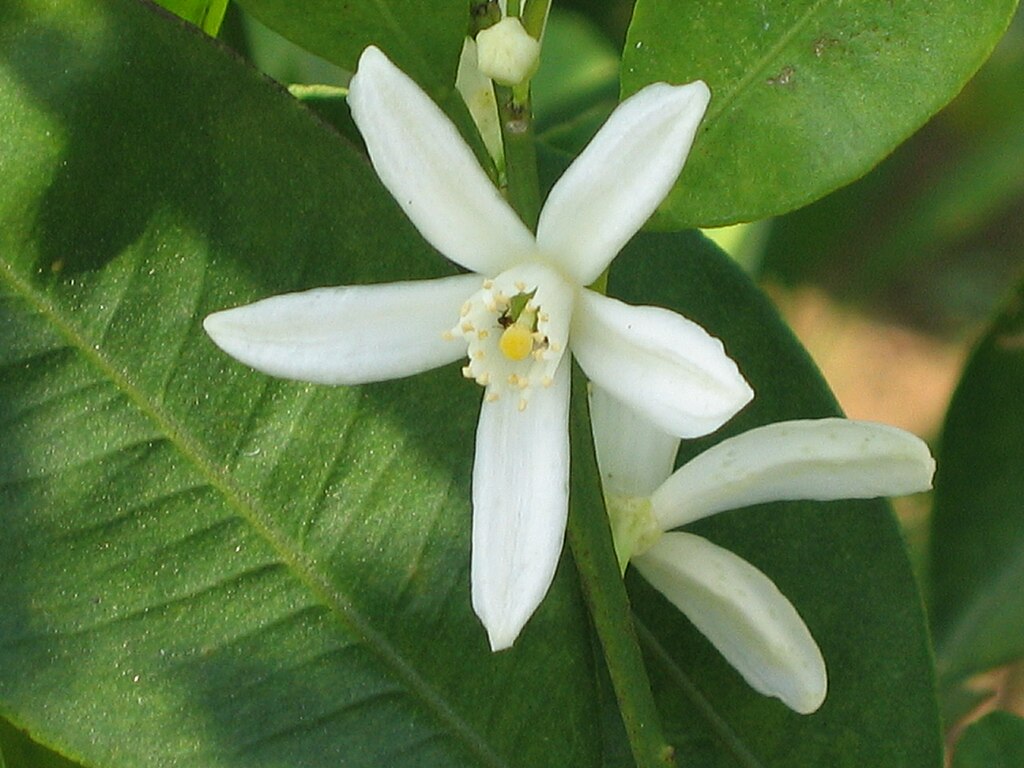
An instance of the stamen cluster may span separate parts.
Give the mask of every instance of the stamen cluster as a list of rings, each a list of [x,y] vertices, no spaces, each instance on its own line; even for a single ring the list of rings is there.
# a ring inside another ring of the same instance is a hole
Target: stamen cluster
[[[550,387],[558,364],[566,347],[568,332],[567,319],[571,310],[571,288],[553,270],[538,264],[527,264],[504,272],[496,278],[485,280],[480,290],[471,296],[462,306],[458,324],[446,334],[452,338],[462,337],[467,343],[468,364],[461,369],[464,376],[486,388],[486,401],[493,402],[504,396],[517,396],[520,411],[527,407],[531,390],[537,387]],[[556,315],[549,311],[552,304]]]

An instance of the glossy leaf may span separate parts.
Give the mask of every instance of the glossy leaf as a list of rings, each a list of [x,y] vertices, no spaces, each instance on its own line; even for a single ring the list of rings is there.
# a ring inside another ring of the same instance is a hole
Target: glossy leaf
[[[889,313],[921,327],[942,331],[961,328],[964,322],[986,323],[1019,271],[1024,244],[1024,175],[1006,171],[1024,164],[1024,15],[1020,11],[984,67],[952,103],[866,177],[805,208],[774,220],[765,246],[763,275],[789,284],[814,283],[839,299]]]
[[[956,746],[952,768],[1018,768],[1024,764],[1024,719],[1007,712],[994,711],[967,727]]]
[[[758,219],[798,208],[863,175],[955,96],[996,45],[1016,6],[1016,0],[981,0],[967,4],[956,0],[899,2],[872,0],[852,3],[775,0],[740,5],[716,0],[697,0],[681,10],[675,0],[638,0],[623,54],[622,91],[626,95],[653,81],[685,82],[703,78],[714,96],[690,160],[657,223],[664,227],[709,226]]]
[[[511,652],[491,654],[469,599],[469,477],[479,391],[452,366],[421,377],[362,388],[332,388],[277,381],[238,365],[217,350],[199,328],[206,313],[283,291],[330,284],[438,276],[452,270],[413,230],[354,148],[263,77],[193,29],[137,1],[32,1],[0,6],[0,454],[0,712],[33,738],[89,766],[443,766],[588,766],[600,761],[589,624],[570,568],[562,568],[549,597]]]
[[[675,738],[681,765],[733,765],[772,767],[824,765],[930,767],[941,766],[941,748],[929,648],[919,599],[898,526],[886,503],[878,501],[778,502],[720,514],[686,527],[744,557],[772,578],[797,609],[821,647],[829,673],[829,694],[819,712],[803,717],[752,691],[678,611],[631,570],[627,577],[649,659],[649,671],[670,735]],[[630,301],[642,300],[678,310],[720,336],[757,393],[753,402],[717,434],[682,444],[680,463],[714,442],[761,424],[786,419],[836,415],[837,405],[811,362],[764,297],[735,265],[708,241],[693,233],[640,235],[613,265],[608,292]]]
[[[1024,655],[1024,595],[1020,589],[1024,579],[1024,475],[1024,400],[1024,284],[1020,285],[969,361],[947,414],[938,461],[932,534],[931,575],[932,622],[940,675],[947,684],[974,672],[999,665]]]
[[[469,22],[469,8],[466,0],[445,0],[427,3],[422,0],[393,0],[374,2],[339,2],[335,0],[304,0],[300,3],[289,0],[238,0],[239,5],[265,25],[300,46],[349,71],[354,71],[359,55],[366,46],[372,43],[384,50],[390,58],[440,101],[453,92],[458,61]]]

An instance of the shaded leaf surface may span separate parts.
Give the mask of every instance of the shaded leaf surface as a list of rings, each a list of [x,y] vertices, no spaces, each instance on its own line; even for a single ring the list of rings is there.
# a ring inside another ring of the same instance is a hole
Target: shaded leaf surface
[[[932,623],[940,675],[946,683],[1024,655],[1024,597],[1020,588],[1024,578],[1024,428],[1024,284],[1019,284],[1003,314],[995,322],[968,363],[948,411],[938,463],[932,534],[931,575]]]
[[[778,701],[756,695],[676,609],[633,572],[626,574],[650,659],[650,675],[668,727],[680,752],[680,764],[778,767],[798,765],[939,767],[942,756],[928,642],[919,598],[898,527],[886,503],[879,501],[778,502],[720,514],[687,528],[741,555],[769,575],[797,608],[821,647],[829,672],[829,694],[821,710],[810,716],[795,715]],[[751,405],[713,436],[683,443],[680,461],[729,436],[762,424],[785,419],[837,415],[836,403],[808,357],[764,297],[733,263],[708,241],[693,233],[640,235],[614,264],[608,292],[633,302],[645,301],[678,310],[720,336],[757,393]]]
[[[587,621],[573,579],[562,574],[513,653],[491,654],[469,604],[469,471],[479,392],[452,367],[422,377],[373,387],[333,389],[272,380],[231,362],[205,338],[198,323],[207,312],[275,293],[320,285],[440,275],[451,269],[413,231],[358,153],[286,95],[191,28],[134,1],[3,4],[0,14],[0,478],[0,710],[31,737],[84,764],[96,766],[237,766],[322,765],[497,766],[594,765],[598,758],[592,663]]]
[[[638,0],[623,54],[622,85],[626,95],[653,81],[685,82],[703,78],[714,95],[690,159],[658,222],[664,227],[709,226],[758,219],[795,209],[864,174],[952,98],[990,53],[1012,16],[1017,0],[891,2],[882,0],[848,3],[820,0],[773,0],[742,5],[714,0],[689,3],[683,11],[674,0]]]

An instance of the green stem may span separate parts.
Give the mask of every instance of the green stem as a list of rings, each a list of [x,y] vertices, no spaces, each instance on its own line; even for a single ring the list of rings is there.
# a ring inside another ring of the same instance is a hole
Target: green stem
[[[526,31],[535,39],[540,40],[544,29],[550,8],[551,0],[528,0],[520,15],[520,19]]]
[[[506,175],[506,198],[529,228],[535,231],[540,209],[539,182],[533,133],[531,108],[528,91],[517,98],[512,89],[495,85],[495,92],[504,147]]]
[[[592,438],[585,380],[578,368],[574,367],[572,392],[571,433],[572,477],[567,535],[593,622],[601,644],[635,762],[639,768],[664,768],[675,765],[673,749],[664,738],[632,619],[632,612],[620,573],[602,497]]]

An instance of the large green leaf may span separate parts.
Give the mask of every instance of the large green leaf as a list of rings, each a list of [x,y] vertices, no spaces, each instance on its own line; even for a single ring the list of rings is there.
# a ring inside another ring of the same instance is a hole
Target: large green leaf
[[[1007,712],[994,711],[967,727],[957,744],[952,768],[1018,768],[1024,764],[1024,719]]]
[[[631,571],[628,581],[650,659],[650,675],[669,730],[681,755],[680,764],[780,768],[791,766],[863,766],[921,768],[940,766],[942,757],[930,651],[921,604],[898,527],[886,503],[877,501],[776,503],[720,514],[694,525],[691,529],[738,553],[766,572],[797,607],[822,649],[829,672],[829,694],[821,710],[810,716],[795,715],[777,701],[755,694],[677,610]],[[681,461],[723,438],[769,421],[836,415],[838,406],[806,354],[767,301],[735,264],[698,234],[641,234],[614,264],[608,291],[633,302],[645,301],[679,310],[720,336],[757,393],[752,404],[714,436],[682,444]]]
[[[682,7],[673,0],[638,0],[623,55],[622,88],[628,95],[651,81],[706,80],[714,93],[703,130],[659,223],[664,226],[718,225],[761,218],[797,208],[863,175],[950,100],[987,57],[1010,19],[1017,0],[930,0],[838,2],[834,0],[774,1],[738,4],[719,0],[697,0]]]
[[[764,273],[772,279],[793,283],[813,282],[843,300],[886,310],[923,327],[945,330],[962,326],[965,321],[986,322],[1019,270],[1024,241],[1024,174],[1007,172],[1024,164],[1024,15],[1020,11],[986,64],[959,97],[867,176],[813,204],[773,221],[765,248]]]
[[[413,379],[364,388],[330,388],[276,381],[237,365],[213,347],[198,325],[207,312],[282,291],[320,285],[442,275],[448,267],[418,238],[355,149],[286,95],[188,25],[127,0],[35,0],[0,6],[0,512],[0,713],[39,742],[87,766],[534,766],[595,765],[600,751],[588,624],[570,567],[562,569],[550,595],[511,653],[492,654],[469,605],[469,471],[479,392],[452,367]]]
[[[362,0],[358,2],[340,2],[336,0],[237,0],[242,7],[270,28],[304,48],[350,71],[354,71],[360,52],[371,43],[381,48],[403,69],[440,101],[453,90],[458,60],[469,22],[469,3],[465,0],[445,0],[430,2],[426,0]]]
[[[932,623],[940,674],[947,683],[1024,655],[1024,594],[1021,589],[1024,576],[1024,404],[1024,282],[971,357],[952,401],[944,428],[937,478],[932,537],[931,572]]]

